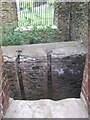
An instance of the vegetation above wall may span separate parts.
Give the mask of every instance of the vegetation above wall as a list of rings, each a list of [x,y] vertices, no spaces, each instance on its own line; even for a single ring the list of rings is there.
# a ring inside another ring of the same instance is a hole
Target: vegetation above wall
[[[4,24],[3,27],[2,43],[3,46],[13,45],[17,45],[32,44],[43,43],[58,42],[60,41],[59,37],[60,31],[57,29],[53,29],[50,27],[46,27],[46,28],[44,27],[38,29],[35,25],[31,30],[25,31],[23,31],[19,30],[15,31],[16,27],[16,24],[11,25],[13,26],[9,26],[6,24]]]

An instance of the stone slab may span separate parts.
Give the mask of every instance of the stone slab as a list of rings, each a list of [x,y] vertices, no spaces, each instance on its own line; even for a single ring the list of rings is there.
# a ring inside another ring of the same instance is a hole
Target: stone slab
[[[16,51],[19,50],[23,51],[22,52],[22,55],[28,55],[32,57],[40,57],[44,56],[45,57],[47,56],[47,52],[48,52],[52,51],[56,49],[55,54],[57,50],[62,52],[63,53],[66,51],[69,55],[69,53],[71,54],[75,53],[73,54],[79,54],[84,52],[85,54],[86,52],[86,48],[79,42],[73,41],[71,42],[62,42],[50,43],[38,44],[26,45],[12,46],[2,46],[3,55],[5,55],[11,57],[15,56],[16,55]],[[67,50],[68,48],[68,52]]]
[[[5,118],[88,118],[88,114],[82,101],[80,100],[82,99],[77,99],[73,98],[71,99],[66,99],[57,101],[53,101],[48,99],[42,100],[44,99],[34,101],[12,100],[10,100],[9,107],[4,117]]]

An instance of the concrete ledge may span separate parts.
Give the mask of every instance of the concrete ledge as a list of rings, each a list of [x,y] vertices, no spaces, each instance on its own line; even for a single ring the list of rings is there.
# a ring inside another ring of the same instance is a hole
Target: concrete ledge
[[[47,52],[48,52],[52,51],[56,49],[58,50],[59,48],[59,52],[61,50],[64,50],[64,51],[61,52],[65,52],[65,50],[63,49],[68,49],[69,51],[68,50],[68,55],[70,50],[70,52],[72,55],[74,51],[74,54],[80,54],[80,52],[82,53],[86,53],[86,48],[82,45],[84,44],[80,44],[80,42],[73,41],[71,42],[62,42],[50,43],[38,44],[26,45],[12,46],[3,46],[2,45],[3,55],[9,56],[11,57],[16,56],[16,52],[17,50],[21,50],[22,51],[22,55],[28,55],[32,57],[40,57],[44,56],[45,57],[47,56]]]

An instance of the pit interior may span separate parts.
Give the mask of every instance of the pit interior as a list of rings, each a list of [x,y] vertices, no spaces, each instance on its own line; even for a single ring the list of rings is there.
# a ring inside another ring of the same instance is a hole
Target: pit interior
[[[14,99],[17,100],[36,100],[43,99],[60,100],[68,98],[80,98],[81,86],[83,78],[83,73],[85,62],[86,51],[86,47],[80,43],[78,42],[73,41],[71,42],[64,42],[52,43],[40,44],[32,45],[16,46],[12,46],[2,47],[3,53],[5,75],[6,73],[9,83],[9,96]]]

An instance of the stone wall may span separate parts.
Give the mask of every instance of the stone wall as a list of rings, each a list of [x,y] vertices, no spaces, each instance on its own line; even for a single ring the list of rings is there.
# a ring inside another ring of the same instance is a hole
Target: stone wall
[[[87,38],[88,34],[87,32],[88,26],[88,14],[87,3],[81,2],[83,3],[77,2],[73,3],[65,2],[56,2],[55,6],[54,19],[54,24],[59,28],[60,32],[59,37],[59,41],[73,41],[73,40],[82,42],[86,44],[87,43],[87,39],[89,38]],[[2,22],[5,22],[10,24],[16,21],[18,24],[17,8],[15,0],[13,1],[15,2],[11,2],[11,0],[7,0],[9,1],[7,2],[4,0],[3,1],[0,6],[1,11],[0,12],[1,17],[0,24],[2,24]]]
[[[89,48],[88,59],[89,63],[88,64],[88,72],[86,74],[88,77],[88,84],[87,82],[88,86],[87,84],[88,92],[88,108],[89,118],[90,116],[90,35],[89,38],[89,46],[88,50]]]
[[[72,41],[74,40],[86,43],[88,38],[87,39],[88,19],[88,14],[87,3],[81,2],[83,3],[77,2],[73,3],[69,2],[56,2],[55,6],[54,19],[54,23],[60,30],[60,35],[58,35],[61,42],[62,41]],[[1,9],[0,12],[1,17],[0,24],[2,24],[2,22],[5,22],[10,24],[16,21],[18,24],[17,8],[15,0],[13,1],[15,2],[11,2],[11,0],[5,1],[7,0],[3,0],[3,2],[1,2],[0,9]]]
[[[20,88],[19,89],[19,84],[17,80],[16,73],[16,64],[14,60],[9,61],[11,60],[5,62],[4,60],[4,64],[3,67],[5,68],[5,72],[8,76],[9,80],[9,96],[15,99],[17,98],[21,99]],[[7,64],[7,65],[6,66],[6,64]],[[12,81],[13,81],[13,82],[12,83]]]
[[[51,62],[52,70],[52,99],[56,100],[58,95],[59,95],[59,99],[64,99],[66,95],[66,98],[69,97],[78,97],[80,93],[80,88],[82,79],[79,79],[82,77],[80,73],[80,71],[83,72],[79,69],[82,68],[83,68],[84,64],[85,54],[76,54],[72,55],[69,53],[69,56],[65,55],[64,51],[63,51],[64,54],[61,54],[61,50],[62,52],[61,48],[58,55],[57,52],[57,50],[54,50],[51,54],[52,58]],[[9,79],[9,80],[13,78],[12,82],[13,81],[9,91],[12,89],[12,90],[13,92],[16,86],[18,89],[14,92],[19,94],[20,91],[19,90],[17,80],[15,77],[16,71],[16,65],[15,58],[14,58],[10,60],[10,58],[5,58],[4,56],[4,66],[2,63],[2,54],[0,49],[0,73],[4,73],[2,74],[0,74],[0,107],[1,105],[0,114],[0,119],[1,119],[6,110],[8,103],[9,98],[8,95],[8,84],[11,82],[9,81],[8,83],[8,77]],[[22,71],[22,76],[24,77],[26,83],[26,88],[25,90],[30,87],[31,89],[31,82],[33,86],[34,82],[35,84],[35,85],[31,90],[33,91],[35,86],[35,89],[37,85],[37,82],[36,80],[36,84],[32,77],[31,78],[32,73],[32,68],[34,77],[33,77],[35,80],[35,75],[37,80],[40,77],[41,77],[41,84],[38,84],[43,86],[44,83],[44,85],[43,89],[46,96],[48,96],[47,90],[48,92],[48,86],[46,85],[45,84],[48,84],[48,80],[45,79],[48,76],[47,71],[49,69],[45,69],[43,71],[43,66],[46,68],[46,61],[45,57],[44,59],[37,59],[33,58],[33,59],[29,56],[22,56],[20,62],[20,67]],[[86,63],[85,72],[83,80],[82,89],[82,94],[85,98],[84,104],[87,103],[88,110],[90,110],[89,99],[89,78],[89,73],[87,68],[89,68],[89,61],[88,56],[89,58],[89,54],[88,52]],[[44,75],[41,73],[39,77],[38,73],[42,71],[46,73]],[[42,74],[44,76],[46,77],[43,77],[46,81],[42,81]],[[27,83],[28,76],[30,79],[30,85],[28,80],[28,82]],[[38,91],[41,90],[40,93],[44,92],[40,89],[37,88]],[[27,90],[27,94],[31,92],[32,91]],[[40,96],[40,94],[39,93],[38,98],[36,97],[37,100]],[[66,92],[66,94],[64,94],[63,95],[63,91]],[[32,96],[30,96],[33,100],[33,93]],[[67,71],[67,66],[70,69],[68,70]],[[36,96],[38,94],[34,91],[35,93]],[[39,86],[37,87],[41,88],[43,87]],[[79,87],[79,93],[77,90]],[[3,66],[3,72],[2,69],[2,64]],[[68,75],[68,73],[70,78],[69,80]],[[68,52],[66,49],[65,51],[67,51],[66,53],[68,53]],[[7,74],[9,76],[6,76],[6,72]],[[75,79],[76,77],[77,74],[77,79]],[[71,92],[68,95],[67,93]],[[24,70],[26,71],[23,72],[23,69]],[[73,75],[73,72],[74,73],[76,74]],[[76,93],[78,93],[77,96],[76,95]],[[40,64],[43,63],[45,63],[45,64]],[[77,50],[76,53],[78,53]],[[68,82],[67,83],[67,84],[64,83]],[[62,87],[64,86],[65,88]],[[69,90],[71,89],[72,91]],[[6,63],[5,61],[6,59]],[[36,63],[35,61],[36,59]],[[41,61],[43,60],[43,62]],[[73,70],[72,68],[73,66]],[[64,76],[65,74],[65,78]],[[40,83],[40,81],[38,82]],[[13,87],[14,85],[15,87]],[[43,97],[42,95],[41,97]],[[74,76],[74,79],[73,77]],[[12,88],[11,87],[12,85]],[[64,91],[65,90],[67,91]],[[74,94],[71,94],[72,93]],[[70,95],[72,96],[69,96]]]
[[[74,40],[82,42],[86,44],[87,43],[88,35],[88,30],[87,32],[88,26],[88,3],[80,2],[63,2],[59,3],[61,2],[56,2],[55,8],[54,23],[59,29],[60,31],[60,39],[63,41],[72,41]]]
[[[67,2],[63,3],[65,2],[59,3],[61,2],[56,2],[55,4],[54,17],[54,25],[55,25],[59,28],[60,32],[60,36],[59,36],[62,41],[69,41],[69,25],[68,21],[69,17],[69,3]]]
[[[29,59],[31,58],[29,57],[24,56],[27,58],[20,58],[22,59],[20,65],[21,63],[21,72],[24,85],[25,92],[26,96],[26,99],[30,100],[45,99],[47,98],[48,89],[47,86],[47,59],[42,57],[43,58],[33,58]]]
[[[89,97],[88,102],[88,108],[89,118],[90,116],[90,1],[88,4],[88,24],[89,26],[88,29],[89,27],[88,32],[88,57],[87,58],[89,62],[87,66],[89,67],[87,68],[89,68],[87,73],[86,73],[88,77],[88,99]]]
[[[82,88],[81,92],[82,90],[81,94],[81,97],[88,111],[89,117],[90,120],[90,1],[88,4],[88,47],[86,59],[86,62],[84,71],[83,76]]]
[[[20,78],[19,76],[19,80],[21,78],[23,81],[24,86],[25,94],[27,100],[34,100],[38,99],[47,98],[47,62],[46,58],[32,58],[29,56],[21,56],[20,61],[19,67],[21,72],[19,73],[21,76]],[[10,61],[8,61],[4,59],[4,67],[9,79],[10,90],[9,91],[10,97],[14,98],[15,99],[22,99],[20,90],[20,86],[17,76],[16,57],[14,60],[7,59]]]
[[[51,99],[56,100],[68,98],[79,98],[80,96],[83,71],[84,67],[85,59],[85,52],[82,48],[78,48],[69,46],[67,47],[65,47],[56,49],[49,53],[51,56],[47,57],[47,56],[36,57],[32,57],[25,55],[21,55],[20,60],[19,66],[20,70],[19,75],[20,73],[20,79],[22,79],[24,86],[25,93],[27,101],[28,100],[33,100],[50,98]],[[21,95],[20,90],[19,82],[17,77],[16,58],[16,56],[12,58],[10,57],[4,56],[4,63],[5,71],[7,74],[9,81],[10,88],[9,93],[10,93],[10,97],[12,97],[15,99],[22,99]],[[72,49],[73,47],[73,51]]]
[[[62,58],[59,57],[59,55],[55,55],[54,53],[52,61],[52,90],[53,88],[52,95],[52,99],[56,100],[59,99],[74,98],[80,98],[81,86],[83,76],[83,72],[85,61],[85,55],[73,55]]]
[[[2,58],[1,53],[2,55],[1,51],[1,47],[0,49],[0,120],[1,120],[2,116],[3,116],[2,107],[2,94],[1,96],[2,88]]]
[[[4,113],[5,113],[8,106],[9,97],[8,90],[9,86],[7,77],[3,68],[2,58],[2,54],[1,49],[0,47],[0,120],[2,119]]]
[[[88,72],[89,68],[88,70],[89,65],[87,57],[86,58],[86,62],[84,71],[83,76],[82,87],[81,94],[81,98],[82,98],[84,102],[86,107],[88,108],[89,102],[88,104],[89,96],[89,82],[88,84],[89,77],[88,79],[89,75],[88,77],[89,70]]]
[[[18,19],[17,16],[17,9],[15,0],[7,0],[9,1],[3,0],[2,2],[1,0],[1,4],[0,2],[1,6],[0,10],[1,8],[0,15],[1,15],[0,26],[4,21],[4,23],[13,24],[11,23],[16,22],[16,24]]]

